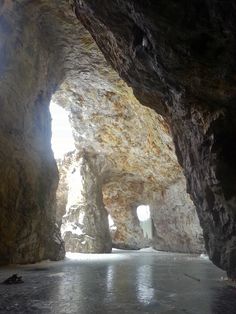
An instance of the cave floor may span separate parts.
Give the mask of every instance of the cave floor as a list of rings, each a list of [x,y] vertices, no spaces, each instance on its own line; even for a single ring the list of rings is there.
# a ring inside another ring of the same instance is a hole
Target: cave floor
[[[114,250],[112,254],[68,254],[64,261],[56,262],[46,262],[22,266],[0,267],[0,282],[15,273],[23,277],[24,283],[9,285],[0,284],[0,313],[77,313],[81,314],[92,313],[130,313],[171,313],[212,314],[236,313],[236,289],[223,280],[225,273],[215,267],[208,260],[195,256],[183,254],[176,254],[160,252],[154,252],[150,250],[134,251],[126,251]]]

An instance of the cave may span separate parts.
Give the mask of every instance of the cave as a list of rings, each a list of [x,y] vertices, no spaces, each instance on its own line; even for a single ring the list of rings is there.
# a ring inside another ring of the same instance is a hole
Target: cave
[[[236,136],[234,101],[235,97],[236,7],[234,1],[202,0],[187,1],[139,0],[52,0],[0,0],[0,175],[0,292],[3,297],[0,301],[0,313],[234,313],[236,306],[235,295],[236,263],[236,174],[234,140]],[[58,130],[58,139],[53,137]],[[140,217],[146,212],[146,218]]]

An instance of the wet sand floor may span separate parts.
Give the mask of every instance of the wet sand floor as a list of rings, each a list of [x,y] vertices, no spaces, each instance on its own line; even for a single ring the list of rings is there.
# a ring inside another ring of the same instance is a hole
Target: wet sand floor
[[[57,314],[76,313],[80,314],[95,313],[126,313],[130,314],[143,313],[158,313],[213,314],[236,313],[236,289],[227,285],[225,281],[220,279],[226,275],[207,260],[191,255],[156,252],[145,250],[132,252],[115,250],[112,254],[91,255],[83,254],[70,254],[65,261],[57,262],[45,262],[32,265],[0,268],[0,282],[15,273],[23,276],[24,283],[15,285],[0,285],[0,313],[53,313]]]

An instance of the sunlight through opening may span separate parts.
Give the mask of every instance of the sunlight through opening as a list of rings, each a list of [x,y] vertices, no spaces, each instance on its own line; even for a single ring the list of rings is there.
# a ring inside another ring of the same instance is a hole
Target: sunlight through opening
[[[137,215],[140,222],[140,227],[142,228],[144,236],[148,239],[152,239],[153,232],[152,227],[152,221],[150,213],[150,209],[149,205],[141,205],[137,207]]]
[[[139,221],[146,221],[150,219],[150,210],[149,205],[141,205],[137,207],[137,214]]]
[[[116,231],[117,229],[117,228],[110,214],[108,216],[109,227],[111,231]]]
[[[52,137],[51,141],[52,149],[54,153],[54,157],[57,159],[62,159],[66,153],[75,150],[74,140],[72,132],[72,129],[69,120],[69,113],[64,109],[53,102],[51,102],[50,106],[50,110],[52,121]]]

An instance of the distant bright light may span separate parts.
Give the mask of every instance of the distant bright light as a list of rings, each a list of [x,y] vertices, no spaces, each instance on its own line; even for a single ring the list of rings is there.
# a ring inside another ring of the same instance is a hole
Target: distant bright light
[[[72,151],[75,149],[74,140],[73,138],[71,126],[69,122],[68,112],[64,109],[56,104],[52,102],[51,102],[50,106],[50,110],[52,119],[52,140],[51,138],[52,149],[54,153],[55,158],[63,158],[63,157],[67,152]]]
[[[110,230],[115,230],[113,231],[117,230],[117,228],[110,214],[109,213],[108,218],[109,226]]]
[[[146,220],[150,219],[150,209],[149,205],[141,205],[137,207],[137,214],[139,221],[148,221]]]
[[[109,225],[110,227],[114,225],[114,222],[110,214],[108,216]]]

